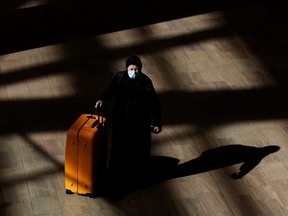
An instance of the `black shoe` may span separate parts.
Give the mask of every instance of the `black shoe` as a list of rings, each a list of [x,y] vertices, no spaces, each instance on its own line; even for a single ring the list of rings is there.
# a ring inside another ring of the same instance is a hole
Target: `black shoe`
[[[111,191],[111,192],[108,196],[111,200],[118,201],[122,200],[123,199],[129,194],[129,190],[127,189],[116,189],[118,190]]]

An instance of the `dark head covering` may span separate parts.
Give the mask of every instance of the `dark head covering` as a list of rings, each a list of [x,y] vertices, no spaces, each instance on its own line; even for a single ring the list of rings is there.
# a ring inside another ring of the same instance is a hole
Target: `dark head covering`
[[[126,61],[126,69],[127,69],[129,65],[136,65],[138,68],[140,72],[142,68],[142,63],[141,59],[137,56],[129,56]]]

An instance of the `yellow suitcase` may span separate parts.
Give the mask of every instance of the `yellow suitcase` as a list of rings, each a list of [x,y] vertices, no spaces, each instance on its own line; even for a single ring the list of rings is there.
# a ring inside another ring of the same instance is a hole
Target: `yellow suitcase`
[[[87,195],[91,197],[94,197],[101,193],[104,181],[105,181],[105,173],[107,166],[107,131],[106,118],[101,115],[86,114],[82,114],[68,130],[66,142],[65,163],[65,178],[66,194],[76,194]]]

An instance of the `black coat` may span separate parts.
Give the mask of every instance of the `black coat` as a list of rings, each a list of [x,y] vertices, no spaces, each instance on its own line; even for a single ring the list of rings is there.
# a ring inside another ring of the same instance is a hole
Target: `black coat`
[[[116,100],[114,105],[113,114],[113,123],[116,127],[122,125],[122,126],[126,125],[128,126],[137,127],[153,125],[161,127],[162,123],[161,114],[161,110],[159,100],[150,78],[146,75],[139,71],[137,78],[135,79],[130,79],[126,71],[122,71],[117,73],[114,77],[110,85],[101,98],[104,101],[116,96]]]
[[[161,128],[162,124],[160,103],[157,95],[150,78],[141,72],[138,72],[136,79],[129,78],[127,71],[117,72],[110,85],[103,95],[100,99],[104,101],[116,97],[116,98],[113,110],[112,121],[112,146],[110,166],[114,166],[118,170],[123,168],[127,169],[128,167],[132,168],[131,165],[138,166],[150,156],[151,138],[150,124]]]

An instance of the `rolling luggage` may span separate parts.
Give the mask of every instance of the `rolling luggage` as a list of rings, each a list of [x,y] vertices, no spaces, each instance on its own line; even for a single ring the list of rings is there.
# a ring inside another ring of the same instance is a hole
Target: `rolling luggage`
[[[101,115],[86,114],[82,114],[68,130],[66,142],[65,163],[65,185],[67,194],[72,194],[87,195],[91,197],[94,197],[101,193],[102,185],[105,180],[105,174],[107,166],[107,131],[106,118]]]

